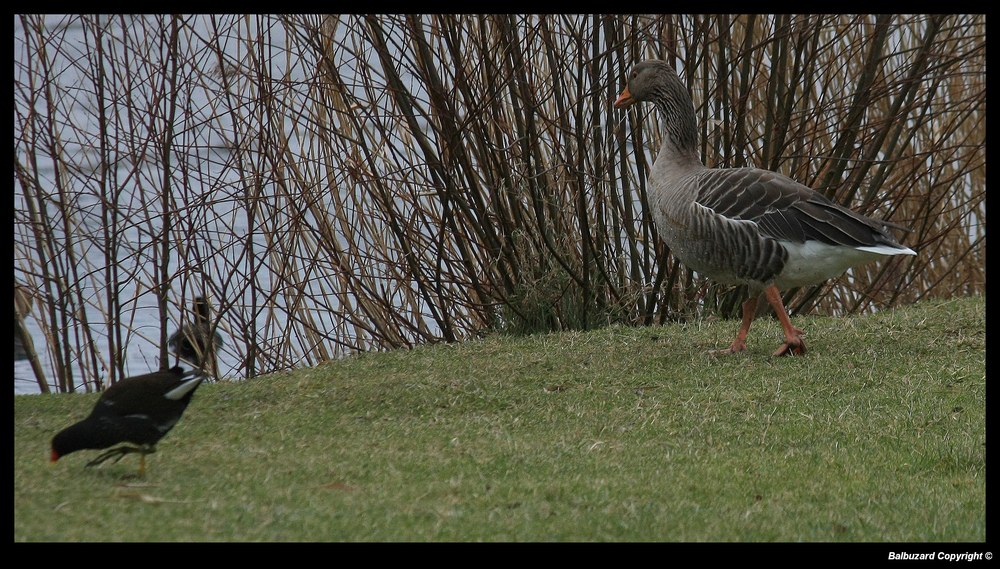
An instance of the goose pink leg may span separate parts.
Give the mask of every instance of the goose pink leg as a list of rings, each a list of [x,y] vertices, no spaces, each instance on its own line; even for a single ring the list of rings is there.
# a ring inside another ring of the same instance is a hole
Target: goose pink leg
[[[726,355],[740,352],[746,350],[746,339],[757,310],[758,297],[754,296],[746,301],[742,304],[742,321],[736,337],[730,347],[726,349],[712,351],[712,355]]]
[[[783,328],[786,338],[786,342],[776,351],[772,355],[776,356],[795,355],[801,355],[805,353],[806,349],[804,338],[804,331],[792,325],[792,324],[781,299],[780,293],[776,287],[773,285],[765,289],[765,296],[773,308]]]
[[[765,289],[764,293],[767,300],[774,310],[783,328],[786,339],[785,343],[771,355],[777,356],[798,355],[804,354],[806,350],[804,339],[804,331],[792,325],[782,301],[778,289],[773,285]],[[730,347],[725,349],[712,351],[712,355],[724,355],[737,353],[746,350],[746,340],[752,323],[755,318],[759,297],[755,296],[742,303],[742,321],[736,337]]]

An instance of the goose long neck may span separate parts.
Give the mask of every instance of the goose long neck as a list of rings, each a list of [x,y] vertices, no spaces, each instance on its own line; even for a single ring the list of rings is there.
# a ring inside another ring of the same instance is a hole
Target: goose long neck
[[[673,162],[679,164],[703,165],[697,150],[698,142],[697,122],[694,107],[687,92],[679,93],[670,92],[679,89],[683,90],[684,86],[679,85],[667,87],[663,90],[654,94],[651,100],[659,111],[664,124],[664,135],[660,155]]]

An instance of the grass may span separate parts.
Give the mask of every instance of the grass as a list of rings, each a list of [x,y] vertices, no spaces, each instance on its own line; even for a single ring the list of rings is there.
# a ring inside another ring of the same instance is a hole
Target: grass
[[[303,541],[985,541],[985,299],[935,300],[859,318],[798,317],[793,322],[807,330],[810,352],[799,358],[772,358],[780,327],[770,318],[756,322],[747,353],[719,359],[705,352],[729,343],[737,322],[723,321],[513,337],[497,336],[465,343],[360,355],[308,369],[242,382],[202,386],[183,419],[147,460],[147,478],[135,479],[136,457],[95,468],[83,467],[93,452],[74,453],[51,467],[46,460],[52,434],[88,413],[97,395],[16,396],[14,404],[14,541]]]

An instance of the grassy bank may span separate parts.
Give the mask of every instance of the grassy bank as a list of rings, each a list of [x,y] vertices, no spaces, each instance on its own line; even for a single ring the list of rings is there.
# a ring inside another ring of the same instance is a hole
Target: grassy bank
[[[148,459],[149,474],[137,481],[135,457],[96,468],[84,468],[94,452],[73,454],[51,467],[47,461],[50,436],[88,413],[97,395],[16,396],[14,403],[14,540],[460,540],[853,541],[985,541],[985,302],[981,297],[927,302],[866,317],[793,319],[808,331],[809,354],[782,360],[768,355],[779,343],[779,326],[767,318],[756,323],[747,353],[720,359],[705,352],[728,343],[738,323],[730,321],[487,339],[467,343],[361,355],[310,369],[243,382],[203,385],[181,422]]]

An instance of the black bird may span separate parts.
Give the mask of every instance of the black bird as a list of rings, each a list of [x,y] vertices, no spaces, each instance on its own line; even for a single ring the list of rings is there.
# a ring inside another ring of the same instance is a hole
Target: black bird
[[[223,345],[223,341],[218,332],[213,332],[210,322],[210,307],[206,298],[198,295],[193,302],[194,322],[183,326],[168,339],[168,347],[176,356],[203,369],[212,365],[214,351]]]
[[[180,365],[170,369],[127,378],[106,389],[87,418],[61,431],[51,441],[51,463],[66,455],[84,449],[105,449],[120,443],[131,443],[138,446],[126,445],[104,452],[86,465],[93,466],[116,457],[116,462],[129,453],[140,453],[140,477],[145,474],[145,455],[155,452],[155,445],[179,420],[193,397],[194,392],[206,376],[199,370],[185,371]]]

